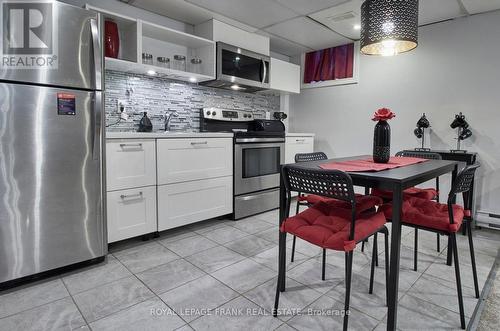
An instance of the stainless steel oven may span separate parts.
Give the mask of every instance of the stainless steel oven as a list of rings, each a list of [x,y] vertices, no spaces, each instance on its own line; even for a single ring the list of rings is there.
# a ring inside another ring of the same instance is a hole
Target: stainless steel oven
[[[235,155],[234,162],[235,193],[236,195],[279,187],[280,173],[280,164],[284,162],[284,139],[280,138],[236,138],[234,150]]]
[[[234,218],[237,219],[277,208],[279,205],[279,194],[280,166],[284,161],[284,143],[285,139],[281,137],[265,138],[260,137],[248,138],[250,137],[240,138],[235,138],[234,153]]]
[[[200,112],[200,131],[205,132],[234,132],[234,167],[233,180],[234,186],[233,205],[234,209],[233,216],[235,220],[274,209],[279,208],[280,166],[284,161],[285,128],[282,121],[255,119],[252,111],[205,108]]]

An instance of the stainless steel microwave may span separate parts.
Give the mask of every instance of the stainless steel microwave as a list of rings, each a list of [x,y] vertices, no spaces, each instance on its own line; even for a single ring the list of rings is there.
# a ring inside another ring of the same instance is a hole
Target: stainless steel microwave
[[[247,92],[253,92],[270,88],[270,57],[234,46],[220,42],[216,42],[216,80],[204,82],[199,84],[208,86],[236,90]]]

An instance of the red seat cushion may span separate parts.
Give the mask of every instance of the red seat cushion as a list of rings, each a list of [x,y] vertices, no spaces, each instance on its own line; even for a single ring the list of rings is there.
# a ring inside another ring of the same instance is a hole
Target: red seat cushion
[[[368,237],[378,231],[386,222],[384,214],[380,212],[360,215],[356,220],[354,241],[349,241],[351,219],[345,217],[339,216],[339,210],[341,215],[347,210],[343,209],[335,208],[324,202],[320,202],[292,217],[286,219],[282,224],[280,230],[294,235],[315,245],[325,248],[341,251],[349,251],[353,250],[358,242]]]
[[[452,205],[453,212],[454,224],[450,224],[447,205],[424,199],[413,197],[409,197],[403,201],[402,216],[402,220],[403,224],[411,224],[441,231],[448,232],[457,232],[461,225],[464,217],[464,209],[458,205]],[[392,218],[392,204],[388,203],[380,207],[379,211],[383,212],[388,219]]]
[[[333,200],[333,199],[317,195],[312,194],[309,194],[305,195],[299,195],[298,197],[298,201],[308,201],[306,202],[312,205],[321,201],[324,201]]]
[[[424,189],[415,187],[411,187],[403,191],[404,197],[415,197],[423,199],[431,200],[437,197],[438,193],[436,189],[432,188],[426,188]],[[392,200],[393,196],[393,192],[391,191],[383,190],[374,188],[371,192],[371,195],[377,196],[382,198],[386,200]]]
[[[340,208],[351,209],[351,203],[344,201],[311,194],[304,196],[299,196],[299,201],[307,201],[308,203],[313,205],[319,202],[324,202],[329,204],[330,206]],[[356,209],[357,213],[364,212],[369,210],[375,207],[383,204],[382,198],[376,196],[356,194]]]

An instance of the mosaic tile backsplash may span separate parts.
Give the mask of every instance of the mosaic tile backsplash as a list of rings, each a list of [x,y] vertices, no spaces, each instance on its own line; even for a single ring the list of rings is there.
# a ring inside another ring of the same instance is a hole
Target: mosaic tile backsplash
[[[106,71],[106,86],[105,103],[107,131],[136,131],[143,112],[147,113],[153,125],[153,131],[164,131],[164,116],[169,113],[174,112],[170,122],[170,131],[199,131],[199,119],[200,109],[206,107],[217,107],[231,109],[237,109],[253,111],[256,118],[265,118],[266,111],[273,112],[280,111],[280,97],[275,95],[262,95],[223,90],[156,77],[124,73],[112,71]],[[127,121],[123,120],[119,121],[121,115],[117,112],[118,100],[125,101],[125,111],[129,116]]]

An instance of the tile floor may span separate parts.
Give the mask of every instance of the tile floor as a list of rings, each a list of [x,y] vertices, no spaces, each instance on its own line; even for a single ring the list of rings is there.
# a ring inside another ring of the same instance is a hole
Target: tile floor
[[[334,313],[336,309],[343,309],[344,287],[344,266],[343,253],[329,251],[327,261],[327,281],[321,281],[321,250],[298,239],[294,264],[288,262],[287,291],[282,294],[280,304],[283,314],[274,319],[269,313],[274,301],[277,271],[277,210],[236,222],[228,220],[212,220],[162,233],[159,238],[145,242],[135,239],[112,245],[107,259],[104,263],[0,293],[0,330],[251,330],[324,330],[340,329],[343,317]],[[435,235],[423,232],[419,233],[419,271],[413,271],[413,230],[404,227],[402,241],[398,329],[459,329],[459,320],[455,284],[454,269],[445,265],[446,254],[445,239],[441,241],[442,252],[436,252]],[[375,272],[375,286],[373,295],[367,294],[370,266],[371,244],[367,245],[363,254],[358,247],[355,252],[350,328],[354,330],[384,330],[386,318],[383,241],[379,236],[379,266]],[[500,243],[500,232],[475,231],[476,256],[481,289],[497,256]],[[473,312],[477,301],[473,296],[473,283],[466,237],[459,235],[459,243],[465,310],[468,321]],[[328,314],[316,314],[322,311]]]

